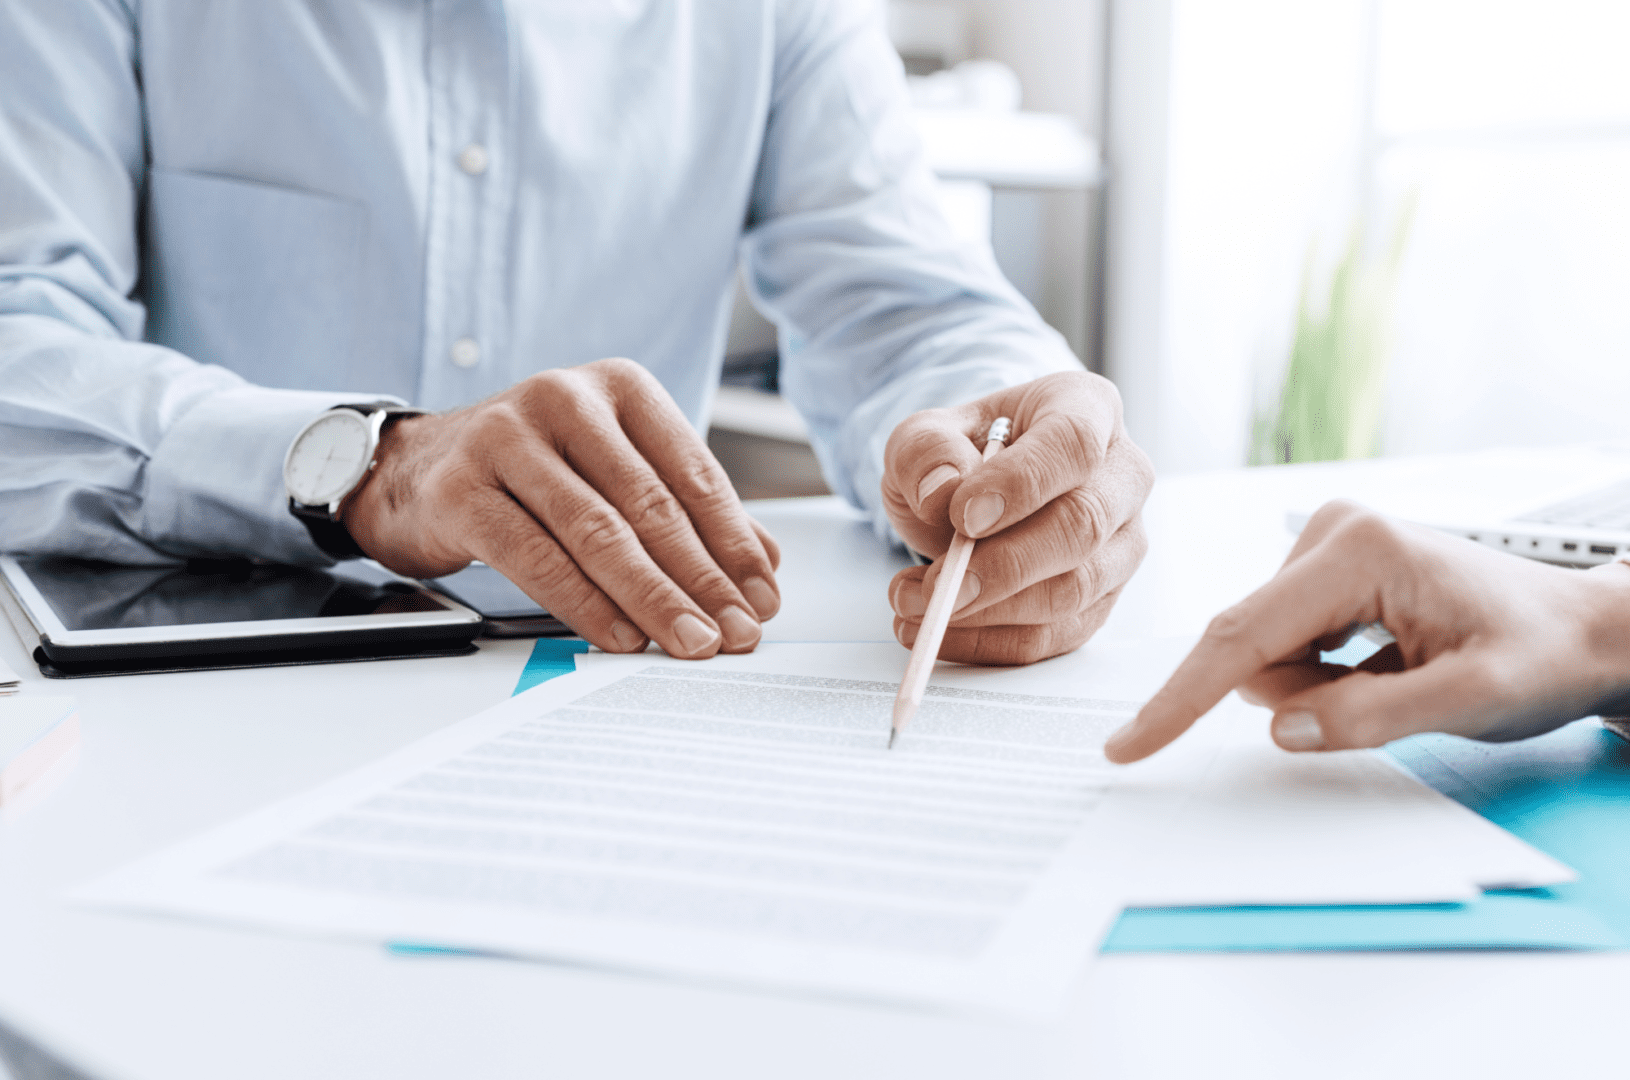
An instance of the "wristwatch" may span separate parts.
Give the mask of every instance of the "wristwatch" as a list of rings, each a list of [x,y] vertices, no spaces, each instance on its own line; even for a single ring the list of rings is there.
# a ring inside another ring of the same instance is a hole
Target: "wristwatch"
[[[358,558],[364,554],[337,517],[340,504],[360,485],[377,463],[376,452],[385,423],[409,415],[422,415],[426,411],[383,402],[341,405],[314,418],[293,438],[285,458],[283,473],[290,511],[305,524],[318,548],[338,559]]]

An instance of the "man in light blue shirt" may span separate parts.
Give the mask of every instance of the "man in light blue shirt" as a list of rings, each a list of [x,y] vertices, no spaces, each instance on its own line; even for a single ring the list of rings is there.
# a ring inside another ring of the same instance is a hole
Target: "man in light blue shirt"
[[[718,374],[736,265],[781,335],[784,392],[804,416],[832,486],[921,551],[943,553],[955,528],[983,537],[943,656],[991,662],[1029,661],[1076,647],[1100,625],[1145,548],[1138,512],[1151,482],[1147,460],[1125,434],[1114,388],[1082,368],[999,274],[986,247],[959,244],[942,219],[877,6],[855,0],[4,0],[0,31],[0,548],[144,563],[218,551],[314,565],[358,549],[407,574],[442,575],[477,557],[497,567],[596,645],[621,651],[655,641],[679,657],[752,648],[777,603],[774,542],[747,518],[698,436]],[[377,445],[378,466],[337,504],[337,543],[290,514],[281,470],[293,438],[326,409],[391,399],[436,413],[390,420]],[[911,569],[890,588],[901,641],[911,642],[935,573]],[[1013,448],[980,467],[978,439],[998,413],[1017,421]]]

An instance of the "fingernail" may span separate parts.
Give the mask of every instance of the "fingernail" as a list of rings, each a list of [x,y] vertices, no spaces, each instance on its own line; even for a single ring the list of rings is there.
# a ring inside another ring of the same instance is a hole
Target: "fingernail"
[[[958,471],[954,466],[947,464],[942,464],[927,474],[919,484],[918,495],[919,502],[925,500],[942,486],[960,475]]]
[[[953,613],[960,611],[978,597],[981,589],[981,584],[977,576],[970,572],[965,574],[965,576],[960,586],[953,609]]]
[[[744,596],[752,606],[760,620],[766,620],[776,614],[779,608],[780,599],[773,587],[764,579],[759,577],[751,577],[741,584],[741,588]]]
[[[1301,752],[1325,749],[1325,741],[1317,717],[1310,712],[1301,711],[1277,715],[1272,722],[1272,732],[1275,742],[1285,750]]]
[[[644,634],[631,624],[623,620],[617,620],[610,626],[610,633],[621,652],[634,652],[643,648],[647,640]]]
[[[715,616],[723,633],[725,646],[729,648],[738,648],[749,647],[757,643],[762,633],[759,622],[738,606],[731,605]]]
[[[1005,499],[998,493],[985,493],[974,497],[966,504],[963,515],[964,533],[971,537],[980,537],[1000,519],[1005,509]]]
[[[901,588],[897,596],[897,612],[904,618],[918,620],[926,613],[927,602],[923,597],[920,582],[908,581]]]
[[[698,618],[690,613],[682,613],[673,622],[672,631],[687,656],[703,651],[718,638],[718,634]]]

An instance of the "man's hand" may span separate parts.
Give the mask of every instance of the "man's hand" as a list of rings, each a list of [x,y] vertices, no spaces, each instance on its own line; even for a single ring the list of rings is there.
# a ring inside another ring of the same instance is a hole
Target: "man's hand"
[[[1139,514],[1154,479],[1149,459],[1125,434],[1118,392],[1106,379],[1083,371],[1051,375],[954,408],[915,413],[896,428],[887,444],[882,494],[891,523],[913,549],[939,559],[957,531],[978,539],[940,655],[944,659],[985,664],[1025,664],[1077,648],[1102,625],[1121,589],[1142,560],[1147,544]],[[896,576],[890,587],[897,639],[912,645],[941,567],[910,567]],[[1012,418],[1014,434],[1006,448],[982,465],[982,441],[991,422],[1002,415]]]
[[[1273,708],[1272,737],[1285,750],[1310,751],[1373,747],[1417,732],[1440,731],[1488,741],[1522,739],[1603,710],[1622,711],[1630,701],[1630,566],[1614,563],[1585,572],[1548,566],[1426,529],[1387,520],[1350,503],[1334,502],[1314,514],[1282,569],[1268,584],[1212,622],[1205,635],[1158,694],[1105,747],[1110,761],[1140,760],[1174,740],[1235,687],[1247,700]],[[1379,621],[1397,639],[1354,668],[1320,662],[1319,653],[1343,645],[1356,627]]]
[[[342,508],[342,520],[363,551],[393,570],[414,577],[437,577],[457,571],[476,558],[494,567],[583,637],[609,652],[638,651],[652,639],[674,657],[693,658],[752,650],[780,602],[774,576],[780,550],[766,531],[746,515],[726,475],[656,379],[632,361],[613,359],[533,376],[488,400],[450,414],[402,419],[381,440],[377,471]]]

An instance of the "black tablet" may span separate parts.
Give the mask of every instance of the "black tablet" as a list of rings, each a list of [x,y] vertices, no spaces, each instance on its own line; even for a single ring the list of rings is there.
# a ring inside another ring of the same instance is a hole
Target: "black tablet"
[[[53,677],[320,662],[467,653],[482,627],[481,615],[448,596],[360,560],[323,570],[256,563],[237,559],[197,559],[176,565],[137,567],[54,557],[0,556],[0,590],[19,631],[35,640],[34,658],[45,675]]]

